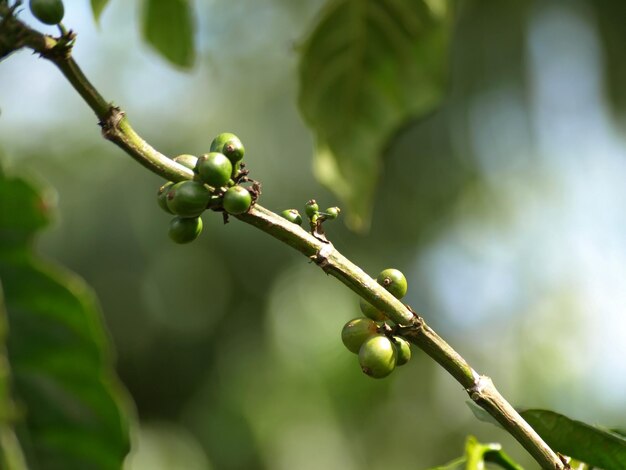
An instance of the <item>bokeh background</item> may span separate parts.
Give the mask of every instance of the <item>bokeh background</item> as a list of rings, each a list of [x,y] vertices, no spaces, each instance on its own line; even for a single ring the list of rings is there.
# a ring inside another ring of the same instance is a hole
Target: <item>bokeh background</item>
[[[344,323],[359,314],[356,296],[284,245],[237,221],[224,226],[219,216],[205,215],[202,238],[188,246],[174,246],[167,238],[168,217],[156,206],[155,193],[161,182],[100,136],[95,117],[51,64],[22,51],[0,65],[0,153],[13,170],[32,175],[57,190],[57,223],[39,239],[39,251],[82,275],[98,294],[117,359],[117,369],[136,406],[134,449],[126,469],[418,469],[445,463],[461,454],[466,434],[504,443],[506,450],[529,468],[535,467],[523,450],[500,429],[475,419],[458,384],[418,350],[411,362],[384,381],[374,381],[361,374],[354,356],[344,349],[338,336]],[[449,91],[441,109],[403,128],[386,153],[369,234],[354,234],[337,222],[328,229],[335,246],[372,275],[391,265],[404,271],[410,282],[407,301],[480,372],[490,375],[506,397],[517,406],[549,408],[581,420],[610,427],[626,427],[626,147],[620,87],[610,88],[626,66],[625,8],[617,1],[489,1],[463,2],[453,41]],[[315,182],[311,169],[313,138],[297,111],[297,46],[311,28],[323,1],[253,0],[196,1],[198,60],[191,72],[173,69],[142,42],[138,26],[139,2],[111,1],[97,28],[86,0],[66,2],[66,24],[79,33],[74,56],[101,92],[126,110],[137,131],[165,154],[204,153],[215,134],[230,130],[242,137],[253,176],[263,182],[262,204],[271,209],[300,208],[313,196],[324,206],[336,205],[334,196]]]

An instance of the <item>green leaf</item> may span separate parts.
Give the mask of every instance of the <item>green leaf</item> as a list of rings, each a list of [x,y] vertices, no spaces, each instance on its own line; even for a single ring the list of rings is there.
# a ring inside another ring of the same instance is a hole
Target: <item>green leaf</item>
[[[626,39],[626,33],[623,20],[626,14],[626,3],[607,0],[595,0],[592,4],[594,19],[597,24],[596,31],[601,42],[603,62],[602,77],[605,81],[603,89],[607,94],[607,101],[623,125],[626,121],[626,91],[624,84],[626,77],[626,64],[623,58],[623,46]]]
[[[314,167],[317,178],[340,198],[349,210],[348,221],[352,229],[363,229],[368,226],[375,189],[382,165],[381,160],[384,149],[402,125],[433,110],[441,100],[444,91],[452,13],[452,2],[448,0],[332,0],[326,5],[315,27],[301,48],[299,105],[306,122],[314,131],[316,143]]]
[[[553,450],[593,466],[602,468],[606,470],[616,470],[626,468],[626,438],[612,432],[595,427],[548,410],[532,409],[520,412],[523,417],[537,432]]]
[[[485,444],[481,443],[473,436],[468,436],[465,446],[465,455],[443,466],[433,468],[429,470],[484,470],[486,462],[494,463],[506,470],[524,470],[517,464],[501,449],[501,445],[497,443],[489,443]]]
[[[467,400],[466,403],[476,418],[480,421],[487,423],[492,424],[501,428],[503,428],[498,421],[484,409],[479,406],[473,401]]]
[[[89,469],[100,470],[119,469],[129,449],[128,424],[122,407],[122,393],[114,374],[96,299],[90,290],[80,278],[37,256],[33,249],[33,237],[50,221],[51,199],[26,180],[8,176],[0,170],[0,279],[3,283],[10,335],[7,340],[7,349],[14,380],[15,399],[20,411],[20,420],[16,425],[17,434],[29,464],[33,468],[45,468],[70,470]]]
[[[195,57],[194,34],[195,26],[189,0],[144,0],[142,20],[142,28],[144,40],[157,50],[156,51],[173,64],[185,68],[189,68],[194,65]]]
[[[0,287],[0,468],[11,470],[26,470],[27,468],[24,455],[14,430],[14,422],[17,415],[17,411],[12,396],[12,386],[11,382],[9,362],[5,344],[7,332],[7,316],[4,304],[4,298],[1,286]]]
[[[522,470],[522,467],[516,464],[502,449],[500,444],[496,443],[489,443],[485,444],[481,443],[473,436],[468,436],[465,449],[466,470],[481,470],[485,468],[485,462],[497,463],[501,468],[508,470]]]
[[[97,24],[104,9],[107,5],[109,1],[110,0],[91,0],[91,5],[94,18],[96,22]]]

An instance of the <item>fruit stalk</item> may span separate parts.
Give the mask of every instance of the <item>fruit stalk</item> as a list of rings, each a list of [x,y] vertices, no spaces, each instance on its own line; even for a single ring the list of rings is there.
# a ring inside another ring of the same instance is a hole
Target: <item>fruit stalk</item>
[[[383,310],[388,317],[403,328],[403,336],[423,350],[445,369],[459,382],[474,401],[491,415],[512,435],[519,441],[544,469],[565,469],[569,467],[548,446],[501,395],[488,377],[479,375],[455,350],[440,337],[417,315],[357,266],[335,250],[332,244],[317,238],[297,225],[256,204],[247,212],[234,217],[261,230],[299,251],[312,260],[328,274],[332,275],[376,308]],[[123,112],[106,101],[84,75],[71,56],[71,48],[63,38],[55,39],[32,30],[15,18],[9,8],[0,4],[0,43],[3,52],[8,47],[9,53],[23,47],[28,47],[55,64],[100,120],[103,136],[117,145],[144,166],[167,180],[177,182],[193,178],[193,172],[188,168],[173,161],[153,148],[133,130]],[[6,34],[17,30],[21,34]]]

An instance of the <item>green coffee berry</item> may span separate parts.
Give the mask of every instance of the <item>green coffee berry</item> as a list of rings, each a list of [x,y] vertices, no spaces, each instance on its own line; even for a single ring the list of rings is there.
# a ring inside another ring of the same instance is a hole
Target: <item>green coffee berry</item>
[[[326,209],[324,212],[326,219],[333,220],[337,218],[340,212],[340,208],[338,207],[333,207]]]
[[[30,10],[35,18],[36,18],[43,23],[50,25],[54,25],[59,23],[62,21],[64,14],[64,6],[62,0],[30,0],[29,5]]]
[[[243,158],[245,153],[245,149],[243,145],[239,139],[235,137],[235,138],[226,141],[222,148],[222,152],[233,164],[234,167],[237,162],[240,162]]]
[[[288,209],[281,212],[280,215],[287,220],[298,225],[302,225],[302,218],[298,211],[294,209]]]
[[[228,183],[230,179],[233,167],[231,162],[224,154],[217,152],[212,152],[199,157],[195,170],[198,174],[201,180],[205,183],[216,188],[222,187]]]
[[[407,280],[401,271],[391,268],[382,271],[377,278],[377,282],[398,299],[400,299],[406,295],[408,288]]]
[[[221,152],[225,143],[230,140],[239,139],[235,134],[227,132],[218,134],[211,143],[210,148],[210,152]]]
[[[317,203],[313,198],[306,203],[305,208],[305,212],[309,219],[313,218],[318,213],[319,209],[319,207]]]
[[[233,186],[224,193],[223,200],[223,206],[226,211],[227,212],[234,215],[242,214],[248,211],[252,203],[252,199],[251,195],[247,189],[241,186]]]
[[[197,163],[198,158],[195,156],[188,154],[181,154],[183,155],[179,155],[173,159],[176,162],[192,170],[194,169]]]
[[[178,216],[170,221],[169,232],[169,237],[175,242],[181,244],[188,243],[196,239],[201,233],[203,226],[201,217],[185,218]]]
[[[219,152],[225,154],[224,149],[227,143],[231,143],[231,147],[230,152],[233,153],[233,157],[239,157],[239,160],[230,160],[233,161],[239,161],[243,156],[243,146],[239,138],[233,133],[225,132],[226,133],[221,133],[215,137],[211,143],[210,148],[210,152]],[[242,149],[240,157],[236,152],[238,147]]]
[[[396,348],[397,352],[397,358],[396,365],[399,366],[406,364],[411,358],[411,354],[410,343],[404,338],[397,336],[392,337],[392,342]]]
[[[167,195],[170,189],[174,186],[174,182],[167,182],[159,188],[157,195],[157,200],[160,207],[169,214],[174,214],[167,205]]]
[[[365,300],[361,298],[359,304],[360,309],[363,314],[367,317],[375,321],[383,321],[387,318],[383,312],[375,307]]]
[[[206,208],[211,196],[211,194],[207,188],[199,182],[187,180],[173,185],[169,190],[166,197],[167,205],[168,209],[177,215],[184,217],[198,217]]]
[[[396,348],[386,336],[382,335],[376,335],[366,340],[361,347],[359,351],[359,361],[362,371],[366,374],[374,378],[383,378],[390,374],[395,369],[397,358],[397,352]]]
[[[375,322],[369,319],[363,318],[356,318],[346,323],[343,328],[341,334],[342,341],[348,350],[356,354],[358,354],[361,347],[366,340],[376,335],[377,333],[377,326]]]

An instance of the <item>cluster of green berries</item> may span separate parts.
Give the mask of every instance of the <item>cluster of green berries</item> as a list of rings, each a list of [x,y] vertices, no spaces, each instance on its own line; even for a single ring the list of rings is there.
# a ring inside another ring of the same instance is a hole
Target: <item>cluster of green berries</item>
[[[201,214],[207,209],[226,212],[226,214],[239,215],[247,212],[258,197],[258,189],[249,190],[240,184],[251,180],[247,177],[248,171],[244,169],[243,158],[245,150],[239,138],[232,133],[221,133],[212,141],[209,153],[196,157],[192,155],[179,155],[173,160],[194,171],[194,179],[176,183],[168,182],[159,188],[157,196],[160,207],[167,212],[175,215],[170,224],[169,233],[170,238],[177,243],[187,243],[196,239],[202,231],[202,223]]]
[[[332,207],[328,208],[323,212],[319,210],[319,206],[315,200],[311,199],[305,204],[305,213],[310,223],[312,229],[313,229],[326,220],[332,220],[337,219],[341,211],[339,207]],[[302,225],[303,219],[299,212],[295,209],[287,209],[279,213],[283,218],[298,225]]]
[[[362,371],[373,378],[382,378],[387,376],[398,366],[406,364],[412,356],[409,342],[400,336],[393,334],[393,325],[384,313],[362,299],[359,306],[366,318],[356,318],[346,323],[341,334],[343,342],[347,349],[357,354]],[[408,286],[406,278],[399,270],[390,268],[382,271],[377,278],[377,282],[397,298],[401,299],[407,292]]]
[[[52,25],[60,24],[64,16],[64,6],[62,0],[29,0],[29,6],[30,10],[34,17],[45,24]]]

